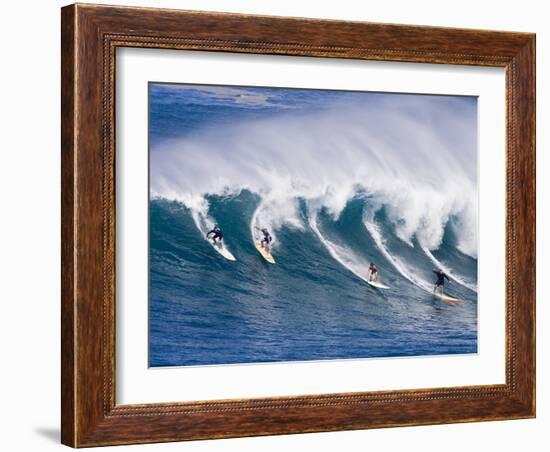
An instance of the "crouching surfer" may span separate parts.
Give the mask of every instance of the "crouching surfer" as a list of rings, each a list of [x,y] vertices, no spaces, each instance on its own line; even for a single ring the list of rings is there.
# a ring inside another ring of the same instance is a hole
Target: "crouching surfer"
[[[443,293],[444,286],[445,280],[450,281],[449,277],[440,269],[434,269],[433,272],[436,275],[437,279],[435,283],[433,291],[434,295],[437,294],[442,295]]]
[[[368,278],[369,282],[378,282],[380,278],[380,276],[379,272],[377,268],[374,264],[375,263],[371,262],[368,268]]]
[[[212,230],[209,231],[206,235],[207,238],[212,240],[213,244],[216,245],[221,246],[223,239],[223,233],[221,229],[218,225],[215,225]]]

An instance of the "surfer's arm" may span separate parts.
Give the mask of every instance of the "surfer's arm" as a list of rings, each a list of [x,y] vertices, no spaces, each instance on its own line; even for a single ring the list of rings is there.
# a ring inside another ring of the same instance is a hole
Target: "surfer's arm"
[[[447,280],[448,281],[450,282],[450,279],[445,273],[444,276]]]

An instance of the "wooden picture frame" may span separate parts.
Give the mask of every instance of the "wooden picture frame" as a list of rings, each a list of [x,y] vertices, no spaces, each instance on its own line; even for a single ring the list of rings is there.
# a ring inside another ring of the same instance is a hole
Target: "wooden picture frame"
[[[62,443],[75,447],[157,442],[463,422],[535,417],[535,34],[227,14],[75,4],[62,8],[62,381]],[[321,57],[502,67],[506,69],[506,383],[501,385],[459,387],[201,402],[181,402],[123,406],[115,404],[115,96],[115,51],[119,46]]]

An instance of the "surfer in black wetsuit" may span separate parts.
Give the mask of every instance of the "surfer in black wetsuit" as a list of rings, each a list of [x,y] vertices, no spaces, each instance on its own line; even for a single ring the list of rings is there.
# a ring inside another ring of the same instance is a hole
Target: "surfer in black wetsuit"
[[[437,279],[434,286],[433,292],[434,294],[439,293],[440,295],[443,291],[444,284],[445,280],[445,278],[449,281],[450,281],[449,277],[440,269],[434,269],[433,271],[437,278]]]
[[[223,239],[223,233],[220,227],[216,225],[215,225],[213,229],[209,231],[206,235],[207,238],[211,238],[214,244],[221,244],[221,243]],[[209,236],[212,235],[212,237]]]
[[[371,262],[368,268],[368,275],[369,281],[372,281],[377,282],[379,279],[379,272],[376,266]]]
[[[271,243],[273,239],[269,232],[267,228],[263,228],[259,230],[263,233],[263,238],[260,243],[262,247],[268,251]]]

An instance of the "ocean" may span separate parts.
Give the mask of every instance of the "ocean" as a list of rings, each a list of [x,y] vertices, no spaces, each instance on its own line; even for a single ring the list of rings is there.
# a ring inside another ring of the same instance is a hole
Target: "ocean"
[[[232,364],[464,354],[477,353],[477,195],[475,129],[476,104],[471,99],[294,90],[180,86],[154,84],[150,86],[150,111],[149,306],[149,365],[153,367]],[[268,227],[274,238],[272,252],[277,264],[267,263],[255,249],[256,227]],[[433,297],[434,268],[443,268],[450,277],[444,292],[465,301],[450,304]],[[215,251],[204,235],[216,223],[223,229],[225,246],[237,259],[231,262]],[[365,282],[369,262],[375,263],[388,290],[376,289]]]

